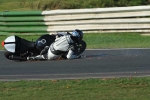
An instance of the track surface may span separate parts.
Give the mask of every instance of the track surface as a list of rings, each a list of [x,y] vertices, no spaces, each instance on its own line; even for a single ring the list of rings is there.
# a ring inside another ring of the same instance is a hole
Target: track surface
[[[150,49],[118,49],[114,50],[87,50],[82,54],[86,55],[86,58],[82,59],[67,60],[47,61],[36,61],[16,62],[8,60],[3,56],[4,51],[0,51],[0,81],[7,81],[28,80],[39,80],[44,79],[42,80],[51,79],[71,79],[92,78],[103,78],[122,77],[126,77],[145,76],[149,76],[150,74]]]

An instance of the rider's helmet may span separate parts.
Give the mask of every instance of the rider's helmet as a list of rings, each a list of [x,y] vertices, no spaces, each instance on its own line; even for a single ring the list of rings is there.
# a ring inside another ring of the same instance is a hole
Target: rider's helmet
[[[81,40],[82,40],[83,36],[83,32],[81,30],[77,29],[76,29],[72,32],[72,36],[73,36]]]

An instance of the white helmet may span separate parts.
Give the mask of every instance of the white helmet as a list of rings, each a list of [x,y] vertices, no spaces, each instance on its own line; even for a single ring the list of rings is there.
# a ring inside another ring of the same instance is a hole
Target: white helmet
[[[76,37],[80,39],[84,38],[83,37],[83,32],[80,30],[76,29],[72,32],[72,36]]]

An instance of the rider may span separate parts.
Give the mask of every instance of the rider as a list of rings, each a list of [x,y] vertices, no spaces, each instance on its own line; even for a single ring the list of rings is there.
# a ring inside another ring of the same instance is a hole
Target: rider
[[[33,57],[29,57],[26,59],[31,60],[54,60],[58,58],[65,53],[67,53],[66,56],[67,59],[75,59],[80,57],[82,56],[79,56],[75,55],[75,52],[77,48],[76,47],[76,43],[80,43],[81,39],[82,41],[83,36],[83,32],[81,30],[77,29],[76,29],[71,33],[72,34],[68,33],[62,36],[61,34],[57,34],[56,37],[55,42],[54,42],[49,46],[51,47],[47,46],[41,51],[40,55]]]

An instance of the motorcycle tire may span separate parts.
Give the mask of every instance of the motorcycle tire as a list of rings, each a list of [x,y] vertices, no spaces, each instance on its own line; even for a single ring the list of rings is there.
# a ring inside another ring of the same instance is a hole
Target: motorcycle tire
[[[82,40],[77,46],[77,51],[76,49],[75,55],[79,55],[83,53],[85,51],[86,47],[87,46],[85,41]]]
[[[26,61],[28,59],[24,58],[23,58],[16,54],[8,51],[7,50],[4,54],[5,57],[10,60],[19,61]]]

